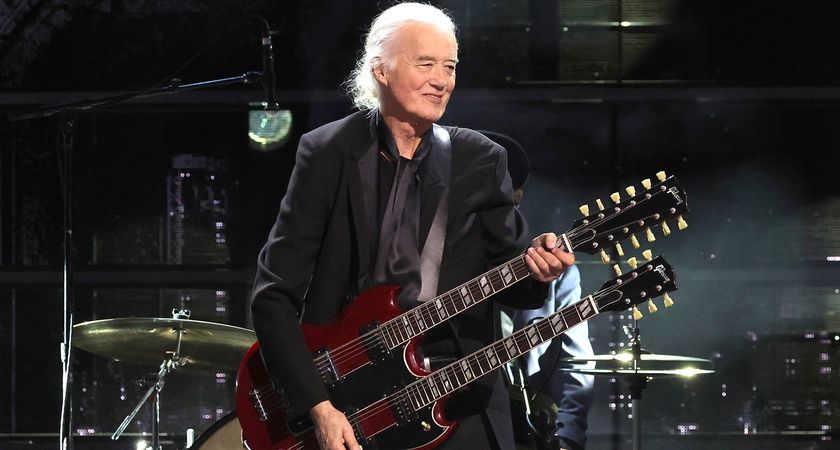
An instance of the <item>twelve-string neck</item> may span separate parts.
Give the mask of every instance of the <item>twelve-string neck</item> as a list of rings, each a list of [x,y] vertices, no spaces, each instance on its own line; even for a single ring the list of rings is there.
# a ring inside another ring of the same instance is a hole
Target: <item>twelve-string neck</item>
[[[530,275],[530,271],[525,260],[524,253],[499,266],[434,298],[429,300],[383,324],[379,329],[389,348],[394,348],[403,343],[450,318],[479,303]],[[567,238],[563,235],[558,238],[558,245],[565,248],[569,246]]]

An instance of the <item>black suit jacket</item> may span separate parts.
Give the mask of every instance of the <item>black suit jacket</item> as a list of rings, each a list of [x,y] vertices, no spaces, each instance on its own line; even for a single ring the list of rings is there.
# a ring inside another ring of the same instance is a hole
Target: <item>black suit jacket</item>
[[[359,112],[305,134],[300,140],[295,166],[275,224],[259,257],[252,304],[254,324],[266,366],[276,387],[284,395],[292,414],[304,414],[314,405],[328,398],[299,328],[299,320],[314,324],[323,324],[335,318],[343,306],[368,285],[376,226],[376,170],[378,147],[375,120]],[[451,137],[451,163],[432,150],[428,164],[451,164],[451,179],[439,179],[421,201],[420,224],[421,245],[427,235],[443,191],[448,190],[448,223],[437,291],[444,292],[517,255],[529,245],[530,239],[524,221],[514,206],[505,150],[476,131],[446,127]],[[498,373],[494,372],[475,383],[475,389],[502,446],[513,443],[507,396]],[[458,336],[458,347],[468,354],[493,341],[492,308],[484,302],[449,321]],[[527,279],[493,299],[513,306],[533,308],[540,306],[547,293],[546,285]]]

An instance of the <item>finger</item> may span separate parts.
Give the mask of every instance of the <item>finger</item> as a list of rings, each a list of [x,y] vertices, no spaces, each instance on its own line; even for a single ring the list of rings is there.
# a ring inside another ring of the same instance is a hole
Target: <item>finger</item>
[[[555,248],[557,249],[552,250],[551,254],[559,260],[561,261],[564,266],[568,266],[573,265],[576,259],[574,254],[559,248]]]
[[[548,265],[545,260],[540,254],[541,250],[545,255],[545,251],[541,249],[534,249],[532,248],[528,250],[528,254],[526,257],[526,262],[529,256],[531,261],[530,267],[532,272],[540,278],[544,278],[544,275],[549,269]]]
[[[544,247],[549,250],[552,250],[556,248],[557,242],[557,236],[553,233],[546,233],[545,236],[544,243]]]
[[[349,422],[343,429],[343,439],[347,449],[354,450],[359,450],[361,448],[356,439],[351,426],[350,427]]]

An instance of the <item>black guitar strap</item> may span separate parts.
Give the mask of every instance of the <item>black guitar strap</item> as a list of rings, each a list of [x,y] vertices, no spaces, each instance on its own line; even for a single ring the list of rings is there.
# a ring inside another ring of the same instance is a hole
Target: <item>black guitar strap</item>
[[[443,193],[430,229],[422,250],[420,259],[421,291],[417,298],[420,303],[433,298],[437,295],[437,291],[448,217],[448,199],[449,189],[447,188]],[[446,181],[448,187],[451,175],[451,142],[449,132],[443,127],[433,124],[433,130],[435,141],[435,146],[441,146],[434,151],[440,151],[442,156],[441,160],[446,162],[440,165],[441,179]]]

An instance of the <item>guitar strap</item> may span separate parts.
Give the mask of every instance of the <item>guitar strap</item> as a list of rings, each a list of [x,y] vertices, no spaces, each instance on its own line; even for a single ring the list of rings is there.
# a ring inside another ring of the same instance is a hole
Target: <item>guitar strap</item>
[[[445,180],[447,187],[443,193],[421,253],[420,262],[421,290],[418,296],[418,301],[423,302],[433,298],[437,295],[437,291],[448,217],[448,201],[451,172],[451,166],[452,152],[450,134],[444,127],[433,125],[434,145],[439,148],[434,150],[440,154],[439,161],[443,162],[439,165],[441,180]]]

